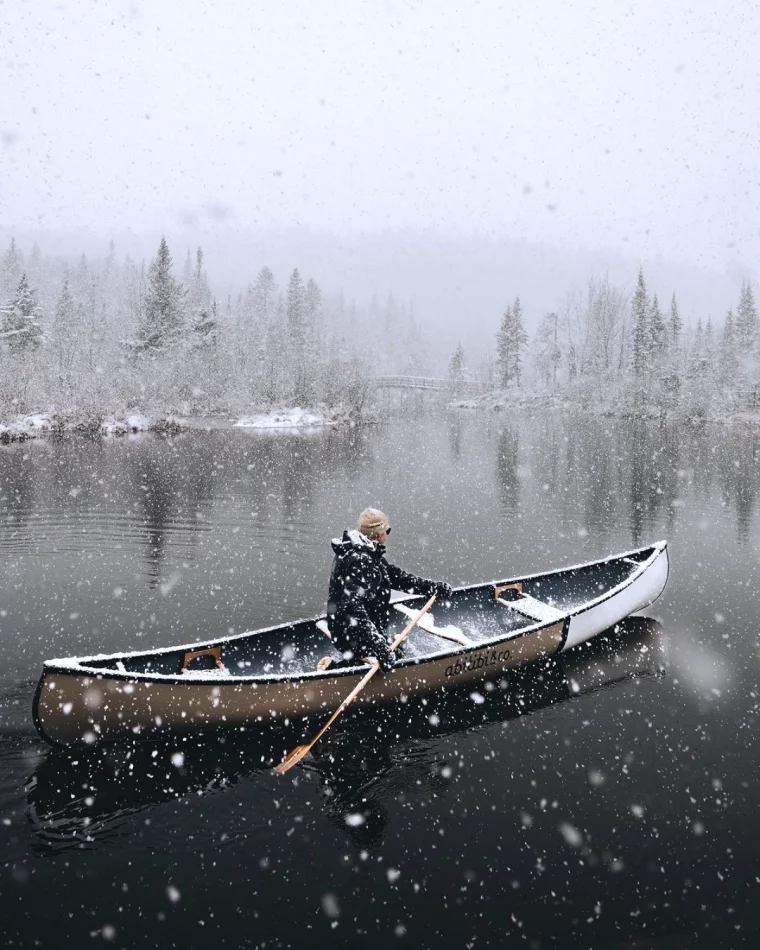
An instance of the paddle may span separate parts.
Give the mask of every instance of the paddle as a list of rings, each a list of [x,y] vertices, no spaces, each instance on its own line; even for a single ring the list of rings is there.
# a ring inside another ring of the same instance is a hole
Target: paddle
[[[309,743],[297,746],[287,754],[280,764],[273,770],[279,774],[284,774],[304,757],[333,723],[364,688],[380,668],[380,663],[374,662],[368,672],[359,683],[348,695],[323,727]],[[403,642],[414,627],[430,608],[433,604],[436,598],[434,594],[392,643],[391,649],[395,650]]]

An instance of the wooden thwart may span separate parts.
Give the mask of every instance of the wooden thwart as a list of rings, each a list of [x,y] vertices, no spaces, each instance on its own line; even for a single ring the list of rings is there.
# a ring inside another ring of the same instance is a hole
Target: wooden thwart
[[[510,608],[523,615],[536,621],[557,620],[564,616],[563,612],[552,605],[543,602],[523,592],[523,582],[518,582],[513,584],[503,585],[495,585],[494,590],[494,598],[500,605]],[[501,595],[508,591],[517,591],[517,596],[510,599],[504,599]]]
[[[380,668],[380,664],[376,660],[368,672],[343,701],[327,722],[312,740],[307,744],[300,745],[291,750],[274,770],[279,774],[283,774],[300,761],[348,706],[374,676]],[[434,594],[392,643],[391,649],[395,651],[430,608],[436,599],[436,595]]]

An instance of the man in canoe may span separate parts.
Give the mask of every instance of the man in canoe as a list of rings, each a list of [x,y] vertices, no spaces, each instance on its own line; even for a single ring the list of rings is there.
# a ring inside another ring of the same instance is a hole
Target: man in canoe
[[[386,542],[391,530],[387,516],[379,509],[367,508],[360,515],[356,529],[344,531],[342,539],[333,539],[332,544],[335,555],[330,579],[327,610],[330,631],[337,647],[352,657],[375,657],[384,671],[392,669],[396,655],[390,648],[386,635],[390,617],[390,598],[392,589],[426,595],[437,594],[440,599],[449,599],[453,589],[446,583],[428,580],[403,571],[385,560]]]

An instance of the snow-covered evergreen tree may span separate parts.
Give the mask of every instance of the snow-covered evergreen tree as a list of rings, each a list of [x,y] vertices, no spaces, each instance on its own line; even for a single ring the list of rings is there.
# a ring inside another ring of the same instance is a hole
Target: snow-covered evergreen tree
[[[650,311],[647,291],[642,268],[640,269],[636,288],[631,306],[633,327],[632,352],[632,368],[635,376],[641,376],[648,367],[651,355]]]
[[[200,307],[191,315],[190,334],[191,345],[194,349],[212,347],[217,343],[218,335],[218,314],[216,300],[209,305]]]
[[[15,238],[12,237],[9,246],[5,252],[0,263],[0,303],[6,301],[17,289],[24,267],[24,260],[23,255],[16,243]]]
[[[60,370],[70,370],[74,361],[75,355],[80,344],[77,311],[74,300],[69,288],[68,278],[66,275],[56,308],[53,329],[53,340],[58,353],[58,365]]]
[[[546,386],[556,387],[558,370],[562,360],[562,350],[560,345],[559,328],[559,315],[553,312],[545,315],[538,327],[536,334],[536,368],[542,383]]]
[[[679,313],[675,291],[672,296],[668,326],[669,346],[677,350],[680,347],[683,328],[683,323]]]
[[[500,385],[505,389],[513,383],[519,387],[522,368],[522,354],[528,340],[522,321],[522,308],[518,295],[513,305],[506,307],[497,336],[497,365]]]
[[[212,316],[213,301],[203,263],[203,250],[198,246],[196,253],[195,266],[191,271],[189,281],[186,287],[186,308],[189,324],[190,338],[193,345],[198,345],[199,341],[210,342],[211,335],[215,334],[217,325],[216,310]]]
[[[250,292],[252,305],[252,312],[255,322],[262,332],[272,321],[276,315],[278,299],[278,290],[275,276],[269,267],[265,266],[260,269],[255,282]]]
[[[184,307],[185,303],[185,290],[174,277],[172,273],[173,263],[166,240],[162,237],[156,257],[148,268],[146,293],[142,303],[141,313],[136,335],[135,348],[139,352],[156,353],[175,345],[180,341],[185,319]]]
[[[10,353],[15,355],[33,351],[39,346],[43,338],[43,332],[41,320],[41,309],[38,305],[36,290],[30,287],[25,273],[22,273],[16,292],[8,304],[0,310],[0,346],[7,347]]]
[[[754,347],[757,340],[758,324],[758,317],[750,281],[745,279],[742,284],[739,303],[737,309],[734,324],[735,333],[737,342],[743,354],[749,354]]]
[[[664,353],[667,349],[668,344],[667,331],[664,319],[659,307],[658,297],[654,292],[649,309],[649,324],[650,346],[652,355],[656,357]]]
[[[726,317],[720,342],[719,351],[719,366],[722,383],[731,385],[735,383],[738,367],[738,357],[740,342],[732,309],[730,309]],[[706,351],[709,355],[712,350],[712,331],[706,335]],[[708,319],[708,329],[711,331],[710,321]]]
[[[499,383],[502,388],[507,388],[511,380],[511,367],[512,339],[511,335],[512,325],[512,308],[509,304],[503,313],[499,329],[497,333],[497,368]]]
[[[460,341],[449,360],[448,383],[451,394],[456,398],[460,398],[463,392],[465,365],[465,354]]]

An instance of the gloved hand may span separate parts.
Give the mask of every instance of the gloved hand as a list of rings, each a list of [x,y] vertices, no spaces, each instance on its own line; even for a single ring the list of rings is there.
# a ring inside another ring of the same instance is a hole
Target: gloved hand
[[[437,582],[434,586],[434,591],[436,594],[439,601],[451,599],[453,592],[452,588],[447,582]]]

